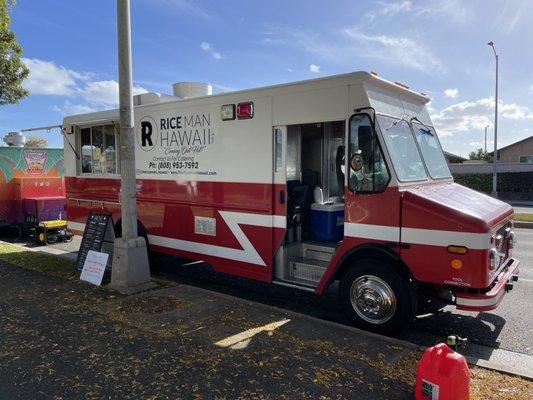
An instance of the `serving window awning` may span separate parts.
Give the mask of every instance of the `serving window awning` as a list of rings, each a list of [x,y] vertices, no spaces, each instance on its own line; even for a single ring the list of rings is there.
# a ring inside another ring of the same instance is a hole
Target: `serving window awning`
[[[92,120],[88,120],[86,121],[74,122],[69,124],[65,124],[65,126],[71,126],[84,127],[102,125],[111,124],[118,125],[118,120],[110,119],[96,119]]]

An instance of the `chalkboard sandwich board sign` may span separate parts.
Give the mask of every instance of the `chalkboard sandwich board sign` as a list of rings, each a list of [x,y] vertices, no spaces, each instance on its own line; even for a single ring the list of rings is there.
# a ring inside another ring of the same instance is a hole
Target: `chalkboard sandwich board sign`
[[[90,211],[88,215],[76,263],[76,268],[81,271],[82,270],[89,251],[90,250],[107,253],[110,257],[108,259],[108,266],[109,268],[112,261],[113,249],[115,236],[114,234],[113,221],[111,213],[101,213]]]

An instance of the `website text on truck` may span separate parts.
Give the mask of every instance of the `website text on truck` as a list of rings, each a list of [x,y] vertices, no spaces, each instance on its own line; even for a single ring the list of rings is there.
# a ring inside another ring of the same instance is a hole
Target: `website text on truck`
[[[173,92],[181,97],[147,93],[135,97],[136,165],[139,233],[145,237],[151,250],[208,262],[217,271],[322,294],[335,281],[339,281],[340,302],[355,324],[369,330],[389,333],[401,329],[413,319],[420,295],[444,298],[461,310],[484,311],[495,309],[518,278],[518,260],[513,257],[513,209],[505,203],[454,183],[448,168],[437,135],[425,105],[429,99],[399,83],[392,83],[364,71],[256,89],[209,95],[202,84],[192,83],[175,84]],[[120,202],[118,109],[66,117],[63,121],[69,229],[81,233],[89,210],[110,211],[120,235]]]

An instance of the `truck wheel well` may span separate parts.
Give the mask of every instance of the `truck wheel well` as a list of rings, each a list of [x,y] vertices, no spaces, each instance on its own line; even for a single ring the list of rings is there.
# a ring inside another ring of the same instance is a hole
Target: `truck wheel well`
[[[394,267],[397,273],[398,273],[407,281],[415,282],[415,280],[407,266],[400,258],[398,254],[385,247],[371,244],[373,245],[363,245],[354,249],[340,261],[333,279],[337,280],[341,280],[342,278],[356,262],[365,259],[370,259],[382,261]]]
[[[151,271],[153,269],[155,264],[152,251],[151,252],[150,247],[148,239],[147,232],[143,224],[138,220],[137,219],[137,224],[138,236],[144,238],[146,242],[147,247],[149,266]],[[121,223],[121,219],[117,219],[119,220],[114,224],[115,237],[121,237],[121,232],[122,228]]]
[[[148,245],[148,243],[147,232],[143,224],[138,220],[137,219],[137,224],[138,236],[144,237]],[[117,219],[119,220],[114,224],[114,227],[115,237],[121,237],[122,231],[121,219]]]

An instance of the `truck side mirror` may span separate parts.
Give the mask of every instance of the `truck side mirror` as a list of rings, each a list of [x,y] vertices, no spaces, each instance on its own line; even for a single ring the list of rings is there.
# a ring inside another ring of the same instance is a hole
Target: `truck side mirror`
[[[359,154],[353,154],[350,160],[350,168],[354,171],[360,171],[363,166],[363,157]]]

